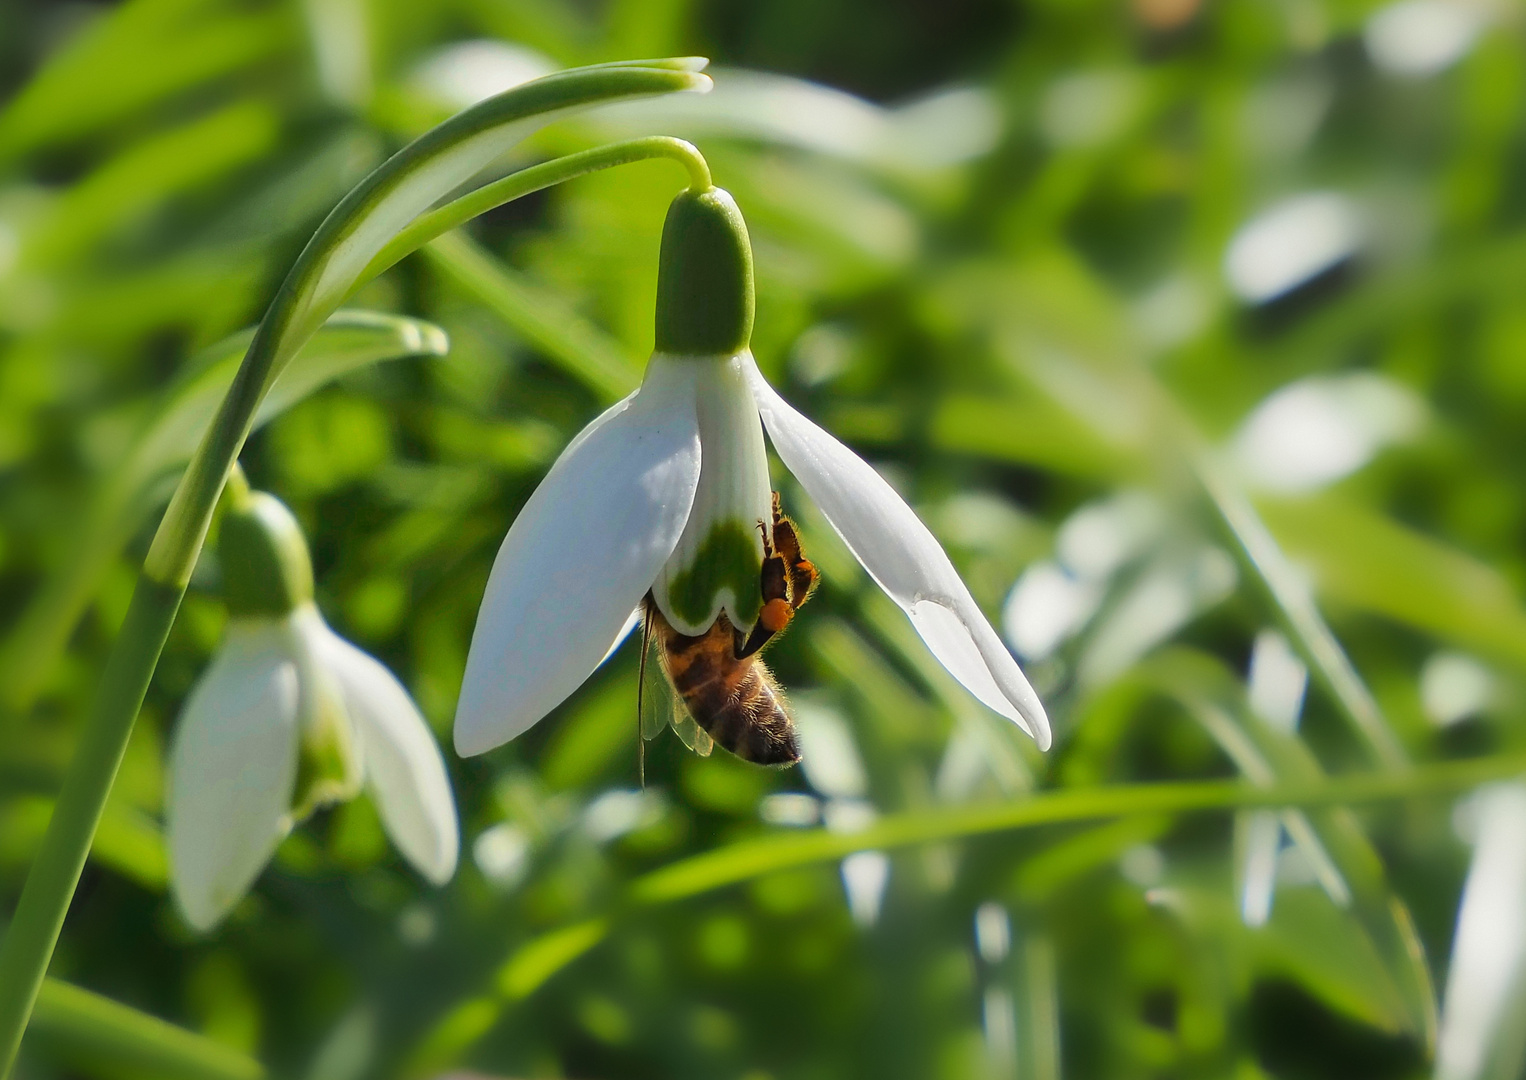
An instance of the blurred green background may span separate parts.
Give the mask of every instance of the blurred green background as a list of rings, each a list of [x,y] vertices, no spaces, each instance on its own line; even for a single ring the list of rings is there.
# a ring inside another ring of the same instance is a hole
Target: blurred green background
[[[1297,814],[1125,812],[853,855],[808,846],[880,820],[898,828],[1055,789],[1224,778],[1293,783],[1522,750],[1526,551],[1525,30],[1517,4],[1313,0],[288,0],[0,1],[0,913],[13,905],[152,529],[208,404],[207,373],[239,352],[216,344],[255,321],[310,232],[350,185],[407,139],[482,96],[555,68],[636,56],[709,55],[715,93],[611,108],[550,128],[524,147],[518,164],[640,133],[692,138],[746,213],[758,255],[757,359],[784,395],[875,463],[927,519],[1028,669],[1057,727],[1049,755],[952,684],[787,478],[783,495],[826,582],[769,658],[799,713],[807,765],[781,773],[691,754],[669,732],[648,746],[646,792],[637,790],[633,646],[526,737],[476,760],[448,754],[466,845],[456,881],[436,892],[401,864],[364,799],[301,826],[233,917],[209,938],[194,937],[168,902],[160,831],[163,747],[182,701],[225,622],[213,559],[204,557],[149,695],[51,972],[260,1058],[275,1076],[335,1080],[445,1075],[716,1078],[1407,1077],[1429,1074],[1434,983],[1443,986],[1470,835],[1448,796]],[[450,338],[443,356],[425,326],[396,322],[336,343],[322,384],[283,403],[242,456],[252,481],[290,503],[312,540],[324,615],[407,683],[444,745],[487,568],[509,522],[567,439],[636,381],[651,343],[658,236],[680,171],[653,161],[586,178],[491,213],[367,286],[355,306],[434,323]],[[765,834],[772,854],[719,887],[631,885],[656,868]],[[23,1076],[134,1076],[132,1064],[35,1026]],[[1294,653],[1317,660],[1296,734],[1303,670]]]

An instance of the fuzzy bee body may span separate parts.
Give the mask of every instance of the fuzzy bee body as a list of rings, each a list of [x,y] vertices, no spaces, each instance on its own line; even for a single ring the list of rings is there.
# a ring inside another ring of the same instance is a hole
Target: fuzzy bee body
[[[762,608],[757,623],[747,631],[734,627],[723,612],[703,635],[688,636],[671,627],[649,596],[645,609],[647,634],[656,639],[661,668],[690,718],[715,742],[744,760],[768,766],[787,766],[800,760],[798,741],[781,693],[757,652],[788,623],[816,585],[816,568],[803,557],[794,523],[781,513],[778,495],[774,493],[772,522],[758,522],[763,534],[765,555],[760,578]]]
[[[687,636],[672,628],[652,604],[649,611],[662,668],[690,717],[717,743],[740,758],[762,765],[779,766],[796,763],[800,757],[795,731],[779,691],[763,662],[755,656],[736,657],[736,633],[724,613],[703,636]]]

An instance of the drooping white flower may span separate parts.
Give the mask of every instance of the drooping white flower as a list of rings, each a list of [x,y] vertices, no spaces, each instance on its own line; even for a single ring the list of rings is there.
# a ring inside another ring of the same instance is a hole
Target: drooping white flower
[[[310,561],[298,526],[284,506],[271,495],[234,490],[223,520],[220,548],[230,620],[216,657],[186,700],[172,744],[168,780],[168,834],[174,895],[189,924],[202,931],[215,925],[246,892],[292,826],[320,806],[354,797],[364,788],[374,802],[388,835],[406,858],[433,884],[444,884],[454,873],[459,843],[456,811],[440,751],[407,691],[380,662],[332,632],[313,603]]]
[[[569,444],[515,520],[493,565],[472,641],[456,716],[455,743],[461,754],[483,753],[528,729],[577,689],[628,628],[630,614],[649,592],[662,616],[682,634],[703,635],[723,612],[734,627],[745,630],[757,621],[761,602],[759,578],[771,505],[765,430],[777,454],[877,584],[904,609],[936,658],[982,702],[1018,724],[1046,749],[1051,737],[1043,706],[934,537],[891,486],[863,460],[784,401],[762,377],[748,348],[753,312],[751,248],[740,214],[728,193],[714,188],[679,195],[664,228],[658,293],[657,346],[640,389],[596,419]]]

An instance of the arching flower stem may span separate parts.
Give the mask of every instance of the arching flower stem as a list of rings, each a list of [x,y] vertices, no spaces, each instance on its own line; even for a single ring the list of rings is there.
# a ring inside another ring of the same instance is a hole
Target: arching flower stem
[[[545,124],[581,109],[613,101],[663,93],[709,90],[703,58],[673,58],[601,65],[565,71],[526,83],[475,105],[429,130],[376,168],[345,196],[319,227],[284,280],[260,324],[230,388],[177,487],[155,535],[37,855],[0,948],[0,1080],[9,1075],[134,724],[205,539],[220,496],[267,391],[285,366],[353,291],[378,254],[442,198],[469,181],[511,147]]]
[[[683,165],[689,173],[691,190],[704,191],[713,185],[707,161],[691,143],[674,137],[654,136],[612,144],[564,156],[520,170],[479,188],[420,217],[403,230],[374,257],[357,280],[357,286],[366,283],[434,239],[481,214],[519,198],[603,169],[647,160],[669,158]]]

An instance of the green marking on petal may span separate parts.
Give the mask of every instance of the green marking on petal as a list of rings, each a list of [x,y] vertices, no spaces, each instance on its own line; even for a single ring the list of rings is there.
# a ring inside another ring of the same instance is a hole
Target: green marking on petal
[[[713,526],[689,568],[671,577],[668,583],[668,604],[675,615],[691,624],[698,624],[708,617],[717,594],[729,586],[735,599],[734,612],[742,627],[750,627],[756,620],[761,604],[760,576],[762,563],[755,530],[733,520],[722,520]]]
[[[349,800],[359,793],[362,777],[348,718],[330,701],[320,706],[322,714],[303,731],[299,746],[298,771],[293,793],[291,813],[294,821],[302,821],[320,807]]]

